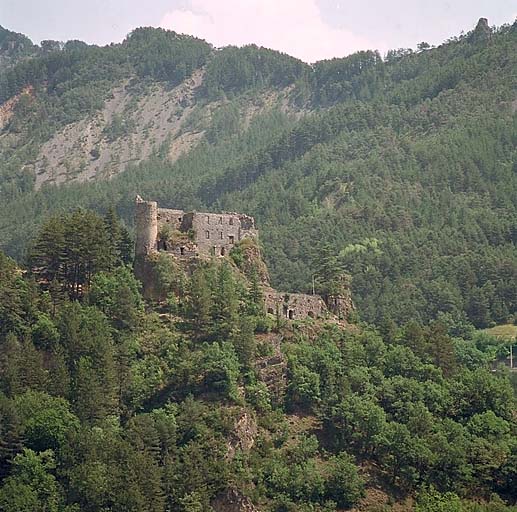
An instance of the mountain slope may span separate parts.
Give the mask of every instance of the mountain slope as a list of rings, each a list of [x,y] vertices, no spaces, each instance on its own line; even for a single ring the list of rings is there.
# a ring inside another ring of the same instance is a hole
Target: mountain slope
[[[2,135],[4,161],[2,165],[0,243],[12,255],[22,256],[25,244],[40,220],[57,208],[91,207],[103,211],[113,204],[130,225],[132,221],[132,200],[136,192],[167,207],[244,211],[257,217],[274,284],[284,289],[307,290],[322,254],[332,253],[353,276],[353,290],[362,318],[375,322],[441,319],[454,330],[472,321],[477,326],[512,320],[517,312],[516,201],[516,170],[517,30],[515,24],[492,31],[481,21],[473,32],[432,49],[389,52],[385,59],[370,51],[309,66],[287,56],[255,47],[214,50],[201,41],[161,31],[138,29],[120,46],[66,50],[33,60],[41,80],[19,80],[20,87],[32,84],[35,92],[17,104],[13,118]],[[111,180],[32,190],[47,179],[87,178],[113,176]],[[114,109],[120,116],[115,124],[108,114],[124,90],[135,90]],[[188,100],[165,103],[180,90],[188,90]],[[94,135],[81,143],[80,131],[90,125]],[[157,119],[147,130],[142,112]],[[162,114],[177,109],[175,121]],[[53,163],[42,165],[42,154]]]

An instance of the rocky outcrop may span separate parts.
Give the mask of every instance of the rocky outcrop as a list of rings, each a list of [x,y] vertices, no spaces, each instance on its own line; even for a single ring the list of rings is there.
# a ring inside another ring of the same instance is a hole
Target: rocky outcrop
[[[350,292],[337,295],[331,295],[326,298],[326,303],[328,308],[330,312],[334,315],[340,320],[347,320],[350,314],[354,310],[354,306]]]
[[[227,459],[233,459],[235,455],[238,451],[248,452],[254,446],[257,433],[257,425],[254,417],[249,411],[243,411],[239,416],[231,433],[228,440],[228,446]]]
[[[33,96],[33,86],[29,86],[24,88],[22,92],[13,97],[1,105],[0,106],[0,131],[2,131],[9,123],[14,113],[14,111],[21,98],[25,95],[26,96]]]
[[[268,335],[264,342],[270,344],[273,348],[273,354],[257,358],[256,363],[256,369],[258,374],[259,380],[265,384],[268,389],[273,400],[277,404],[281,404],[284,399],[287,387],[287,361],[280,348],[281,341],[280,336],[272,335]]]
[[[242,257],[238,264],[239,268],[246,276],[250,277],[256,271],[258,279],[262,285],[269,286],[270,282],[269,272],[262,256],[259,245],[254,238],[248,237],[238,244],[236,248],[240,253]]]
[[[492,36],[492,31],[488,23],[487,18],[480,18],[474,30],[470,36],[472,42],[479,43],[486,42],[490,40]]]
[[[251,501],[248,497],[244,496],[239,490],[233,488],[229,488],[217,496],[211,503],[213,509],[217,512],[260,512]]]

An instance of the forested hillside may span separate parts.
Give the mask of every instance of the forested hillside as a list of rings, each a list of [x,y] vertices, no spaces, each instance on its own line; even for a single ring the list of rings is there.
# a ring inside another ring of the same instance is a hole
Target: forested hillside
[[[121,44],[100,48],[73,41],[63,44],[48,42],[31,55],[0,72],[0,99],[10,103],[0,139],[0,246],[20,262],[25,261],[27,244],[41,222],[53,212],[84,206],[104,213],[112,204],[131,230],[133,197],[138,193],[167,207],[240,211],[256,216],[274,285],[285,290],[310,290],[314,270],[323,263],[329,273],[345,270],[350,274],[359,317],[377,325],[441,319],[453,331],[513,321],[517,311],[516,192],[517,25],[490,29],[482,19],[474,31],[433,48],[421,43],[417,51],[393,50],[383,58],[371,50],[309,66],[286,55],[256,47],[214,49],[204,41],[160,30],[138,28]]]
[[[215,49],[203,40],[157,29],[137,28],[121,43],[101,48],[76,41],[33,44],[24,37],[0,28],[0,511],[5,512],[305,512],[515,512],[517,508],[516,375],[504,364],[510,345],[479,328],[517,321],[517,25],[492,29],[482,19],[474,30],[434,48],[422,42],[416,51],[399,49],[382,56],[372,50],[310,65],[275,51],[254,47]],[[251,246],[256,259],[246,259],[246,246],[238,244],[225,257],[187,260],[156,254],[153,263],[163,302],[144,301],[131,267],[134,200],[137,194],[171,208],[242,212],[255,216],[262,248]],[[266,312],[259,274],[265,270],[260,254],[266,258],[274,286],[282,290],[328,292],[350,279],[356,309],[345,322],[335,318],[288,321]]]
[[[0,252],[0,511],[7,512],[327,512],[349,510],[368,512],[515,512],[517,468],[516,380],[504,365],[492,369],[495,356],[508,348],[485,334],[472,332],[451,337],[444,323],[389,325],[377,330],[365,324],[352,325],[330,319],[290,322],[266,313],[257,275],[259,260],[243,263],[243,247],[237,245],[228,257],[199,259],[182,266],[180,261],[164,253],[154,261],[166,302],[145,304],[128,262],[131,258],[127,232],[112,210],[102,217],[91,211],[78,210],[49,217],[33,239],[26,271]]]

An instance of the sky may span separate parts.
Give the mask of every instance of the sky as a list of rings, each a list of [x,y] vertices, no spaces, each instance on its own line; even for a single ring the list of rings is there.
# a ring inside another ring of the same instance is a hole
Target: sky
[[[490,25],[513,23],[517,16],[517,0],[0,0],[0,26],[23,33],[37,43],[45,39],[66,40],[77,39],[96,44],[119,42],[133,29],[140,26],[161,27],[201,37],[218,47],[231,44],[240,45],[252,43],[282,51],[308,62],[335,57],[341,57],[359,50],[378,49],[383,55],[388,49],[413,48],[422,41],[435,45],[451,37],[472,29],[480,17],[488,18]]]

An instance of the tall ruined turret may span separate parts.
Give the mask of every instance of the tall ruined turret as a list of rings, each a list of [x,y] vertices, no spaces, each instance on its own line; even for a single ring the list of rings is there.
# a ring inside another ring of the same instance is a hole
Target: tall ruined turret
[[[149,256],[157,252],[158,220],[158,211],[157,202],[151,201],[145,201],[137,195],[135,205],[135,224],[136,228],[134,272],[136,277],[143,283],[143,293],[145,298],[152,298],[154,292],[154,288],[153,284],[155,280],[152,273],[152,268],[149,264]]]
[[[135,252],[135,256],[145,256],[156,251],[156,244],[158,233],[158,219],[157,221],[158,211],[157,202],[151,201],[145,201],[138,195],[136,199],[135,212],[136,235]]]

